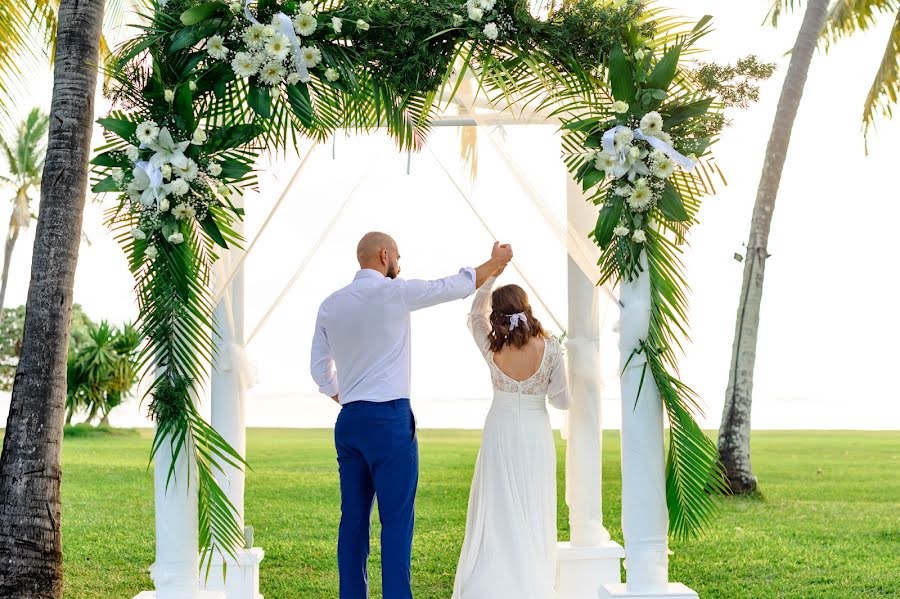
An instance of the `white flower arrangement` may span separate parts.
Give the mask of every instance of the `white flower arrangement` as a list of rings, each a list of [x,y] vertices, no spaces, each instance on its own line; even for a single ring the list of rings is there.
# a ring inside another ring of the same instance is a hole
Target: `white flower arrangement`
[[[136,133],[137,139],[143,144],[149,144],[155,142],[160,131],[159,127],[155,122],[149,121],[144,121],[137,126]]]
[[[256,75],[259,69],[259,65],[255,59],[254,56],[246,52],[237,52],[231,64],[232,69],[238,77],[247,78],[251,76]]]
[[[297,34],[303,36],[308,36],[313,34],[316,30],[318,26],[317,20],[313,15],[301,13],[296,16],[293,22],[294,28]]]
[[[287,56],[290,50],[290,42],[285,34],[277,33],[268,40],[265,45],[265,51],[271,60],[283,61]],[[314,18],[312,22],[316,22]]]
[[[322,60],[322,56],[321,52],[318,48],[311,46],[300,48],[300,57],[308,69],[309,68],[315,68]]]
[[[205,47],[208,54],[212,59],[223,60],[227,58],[229,52],[228,48],[224,46],[224,38],[219,35],[214,35],[209,38],[208,39]]]

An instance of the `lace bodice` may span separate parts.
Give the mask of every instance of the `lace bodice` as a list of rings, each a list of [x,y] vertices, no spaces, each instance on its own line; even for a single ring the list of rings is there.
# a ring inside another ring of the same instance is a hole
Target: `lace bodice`
[[[518,381],[505,374],[494,362],[494,355],[490,348],[488,337],[491,329],[489,318],[491,307],[491,294],[495,280],[492,276],[476,293],[468,320],[469,327],[474,339],[486,361],[490,370],[494,391],[532,395],[548,396],[551,404],[560,409],[568,409],[570,402],[567,388],[564,362],[561,347],[554,338],[545,339],[544,353],[538,370],[526,380]]]

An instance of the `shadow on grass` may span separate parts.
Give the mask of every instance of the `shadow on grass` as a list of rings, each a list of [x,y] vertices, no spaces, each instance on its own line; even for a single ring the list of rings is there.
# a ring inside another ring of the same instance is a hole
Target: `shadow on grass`
[[[138,430],[131,428],[116,428],[109,426],[94,426],[84,423],[73,425],[66,425],[64,428],[64,438],[90,438],[95,437],[99,438],[114,437],[131,437],[139,435]]]

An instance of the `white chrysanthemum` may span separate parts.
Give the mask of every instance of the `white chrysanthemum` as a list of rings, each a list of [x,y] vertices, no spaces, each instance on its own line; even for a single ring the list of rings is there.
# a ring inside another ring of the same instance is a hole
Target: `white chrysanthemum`
[[[356,22],[357,29],[361,31],[367,31],[370,29],[370,25],[365,21],[362,19],[358,19]]]
[[[295,72],[290,72],[287,76],[285,80],[290,85],[295,85],[301,81],[301,77],[299,73]]]
[[[189,219],[193,218],[196,214],[196,210],[189,204],[185,203],[177,204],[172,211],[173,216],[178,220]]]
[[[650,169],[651,173],[658,178],[665,179],[669,178],[674,173],[674,164],[672,160],[666,156],[652,161]]]
[[[290,44],[288,39],[285,35],[278,33],[271,38],[265,45],[265,50],[269,57],[274,60],[281,61],[287,56],[290,49]]]
[[[164,98],[166,102],[171,103],[174,101],[175,95],[174,91],[171,89],[165,89],[164,92]]]
[[[341,33],[342,29],[343,23],[342,19],[337,17],[332,17],[331,22],[334,32],[337,34]]]
[[[271,86],[279,85],[285,77],[285,68],[281,62],[272,61],[263,66],[259,74],[261,81]]]
[[[134,239],[139,240],[143,240],[147,237],[145,232],[139,228],[136,227],[131,230],[131,235]]]
[[[116,183],[121,183],[124,178],[124,171],[120,168],[116,167],[111,170],[111,176]]]
[[[339,72],[335,69],[330,67],[325,70],[324,75],[327,80],[331,82],[337,81],[340,77]]]
[[[482,9],[469,3],[467,7],[468,16],[470,20],[476,21],[476,22],[481,20],[484,13]]]
[[[169,189],[174,195],[178,196],[182,196],[188,193],[190,187],[188,183],[185,179],[181,178],[176,178],[173,182],[169,184]]]
[[[191,143],[194,145],[202,145],[206,142],[208,138],[207,134],[204,129],[200,128],[196,128],[192,136]]]
[[[170,243],[174,245],[182,244],[184,241],[183,233],[177,232],[172,234],[167,238]]]
[[[138,147],[133,145],[128,145],[125,150],[126,156],[130,161],[135,162],[139,160],[140,156],[140,152]]]
[[[308,36],[313,34],[316,30],[318,25],[317,20],[315,17],[309,14],[299,14],[294,18],[293,23],[296,33],[302,36]]]
[[[614,101],[612,108],[613,112],[620,114],[626,113],[629,108],[629,104],[623,101]]]
[[[322,58],[321,51],[315,47],[309,46],[300,48],[300,57],[308,69],[309,68],[314,68],[321,62]]]
[[[264,45],[267,38],[265,26],[258,24],[254,24],[245,30],[243,35],[243,39],[248,48],[253,49],[261,49]]]
[[[308,1],[302,3],[299,7],[300,14],[308,15],[312,15],[314,11],[314,6],[313,2]]]
[[[614,135],[614,147],[617,152],[622,152],[633,141],[634,135],[630,129],[624,127],[617,130]]]
[[[599,152],[595,160],[595,165],[598,170],[608,172],[612,170],[618,165],[618,161],[617,157],[606,152]]]
[[[615,228],[613,232],[616,236],[621,237],[627,236],[630,232],[629,228],[621,225]]]
[[[174,171],[178,176],[188,182],[195,180],[199,173],[199,168],[195,161],[191,159],[188,159],[186,168],[175,168]]]
[[[227,58],[229,52],[228,48],[224,46],[224,38],[219,35],[213,35],[207,40],[206,49],[207,52],[210,57],[218,60],[222,60]]]
[[[496,23],[487,23],[483,29],[483,33],[487,39],[493,40],[497,39],[499,32]]]
[[[461,15],[457,14],[453,14],[451,18],[451,22],[454,27],[459,27],[464,23],[465,19]]]
[[[155,142],[160,131],[159,125],[151,121],[144,121],[137,126],[136,133],[137,139],[144,144],[150,144]]]
[[[642,230],[636,230],[632,235],[632,240],[637,243],[644,243],[646,240],[646,233]]]
[[[640,122],[640,130],[642,134],[656,136],[663,131],[663,120],[660,114],[655,111],[653,111],[643,116]]]
[[[256,74],[258,70],[259,66],[257,62],[251,54],[244,52],[238,52],[235,56],[231,63],[232,69],[237,76],[246,78]]]
[[[222,168],[220,164],[216,162],[210,162],[207,167],[208,174],[214,177],[218,177],[222,172]]]
[[[158,209],[160,212],[164,212],[168,211],[170,207],[170,203],[168,199],[163,199],[159,202]]]
[[[653,200],[653,194],[651,190],[647,185],[645,179],[640,179],[634,187],[632,193],[627,199],[628,204],[634,211],[644,211],[649,208]]]
[[[155,260],[158,255],[158,251],[156,247],[151,245],[145,249],[145,256],[151,260]]]

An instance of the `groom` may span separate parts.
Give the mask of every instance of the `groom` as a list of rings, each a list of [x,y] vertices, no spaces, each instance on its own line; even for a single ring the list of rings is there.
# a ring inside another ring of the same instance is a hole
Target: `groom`
[[[369,553],[369,526],[374,499],[377,495],[381,525],[383,599],[411,599],[410,567],[414,520],[414,504],[418,478],[418,450],[414,417],[410,408],[410,312],[468,296],[512,258],[511,246],[495,243],[489,260],[477,268],[463,268],[458,274],[432,281],[398,279],[400,254],[395,240],[383,233],[374,232],[366,234],[358,243],[357,256],[360,267],[352,283],[329,296],[319,308],[312,345],[311,373],[320,390],[342,406],[334,429],[341,488],[341,519],[338,538],[338,563],[340,578],[340,599],[366,599],[368,595],[367,561]]]

